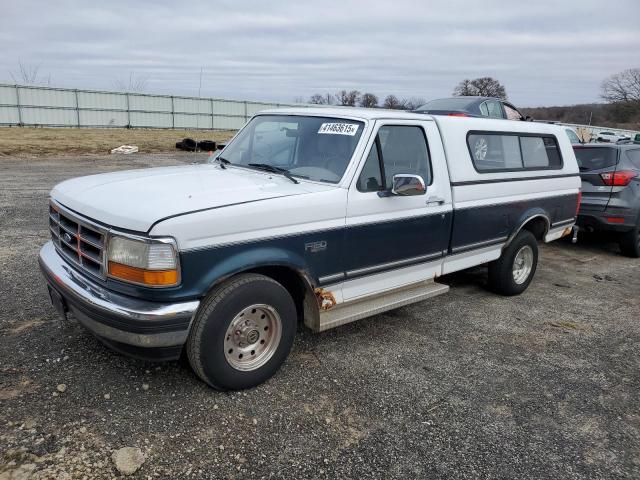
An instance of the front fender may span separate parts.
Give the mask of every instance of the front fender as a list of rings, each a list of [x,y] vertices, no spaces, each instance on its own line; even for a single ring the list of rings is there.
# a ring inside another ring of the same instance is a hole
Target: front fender
[[[302,256],[286,249],[272,246],[245,247],[236,251],[230,251],[226,248],[222,249],[216,248],[186,252],[181,255],[183,278],[183,293],[187,296],[200,297],[207,293],[211,288],[225,279],[238,273],[263,267],[286,267],[296,272],[304,278],[310,288],[314,287],[313,273]]]

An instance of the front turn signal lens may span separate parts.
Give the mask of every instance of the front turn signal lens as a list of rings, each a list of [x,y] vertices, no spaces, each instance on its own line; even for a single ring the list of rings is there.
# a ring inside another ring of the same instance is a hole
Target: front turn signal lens
[[[178,273],[176,269],[166,270],[148,270],[130,266],[110,261],[108,264],[108,272],[110,276],[126,281],[139,284],[151,286],[171,286],[178,284]]]

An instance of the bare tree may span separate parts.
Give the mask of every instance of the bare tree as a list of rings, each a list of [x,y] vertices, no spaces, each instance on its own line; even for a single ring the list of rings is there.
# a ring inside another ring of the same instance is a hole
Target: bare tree
[[[410,110],[414,110],[423,105],[427,102],[426,101],[425,99],[421,97],[409,97],[411,98],[401,100],[400,103],[402,105],[402,109]]]
[[[453,95],[456,96],[476,96],[476,90],[469,79],[464,79],[454,88]]]
[[[128,79],[124,80],[118,78],[113,81],[113,87],[117,90],[128,92],[144,92],[147,88],[149,76],[137,76],[133,71],[129,75]]]
[[[332,105],[334,102],[334,96],[328,93],[326,94],[315,93],[317,94],[312,95],[309,100],[309,103],[313,104],[324,105]]]
[[[40,75],[40,69],[42,63],[34,65],[26,64],[19,60],[17,71],[8,71],[15,84],[32,85],[50,85],[51,77],[49,73],[46,77]]]
[[[368,108],[374,108],[378,106],[378,97],[375,95],[371,93],[364,93],[360,98],[359,104],[363,107]]]
[[[383,106],[384,108],[389,109],[400,109],[401,107],[401,103],[395,95],[389,95],[384,99]]]
[[[356,90],[347,91],[343,90],[335,94],[338,105],[345,106],[355,106],[358,101],[360,97],[360,92]]]
[[[640,102],[640,68],[634,68],[612,75],[602,82],[602,98],[612,103],[623,102]]]
[[[507,96],[505,88],[499,81],[491,77],[482,77],[471,80],[467,79],[460,82],[455,88],[452,95],[459,96],[481,96],[494,97],[506,100]]]

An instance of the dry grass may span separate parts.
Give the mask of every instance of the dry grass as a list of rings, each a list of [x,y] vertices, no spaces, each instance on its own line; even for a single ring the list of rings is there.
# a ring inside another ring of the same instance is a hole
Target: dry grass
[[[11,128],[0,128],[0,155],[23,156],[55,155],[108,154],[111,149],[124,144],[137,145],[141,153],[164,152],[176,152],[175,143],[186,137],[213,140],[219,142],[227,141],[235,133],[230,131],[188,130],[132,129],[47,128],[13,127]]]

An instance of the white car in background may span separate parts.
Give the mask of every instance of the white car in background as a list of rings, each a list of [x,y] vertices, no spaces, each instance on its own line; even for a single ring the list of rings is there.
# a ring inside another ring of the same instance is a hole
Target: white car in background
[[[630,137],[623,134],[620,135],[613,132],[608,131],[598,132],[596,139],[597,142],[610,143],[615,143],[621,140],[630,140]]]

